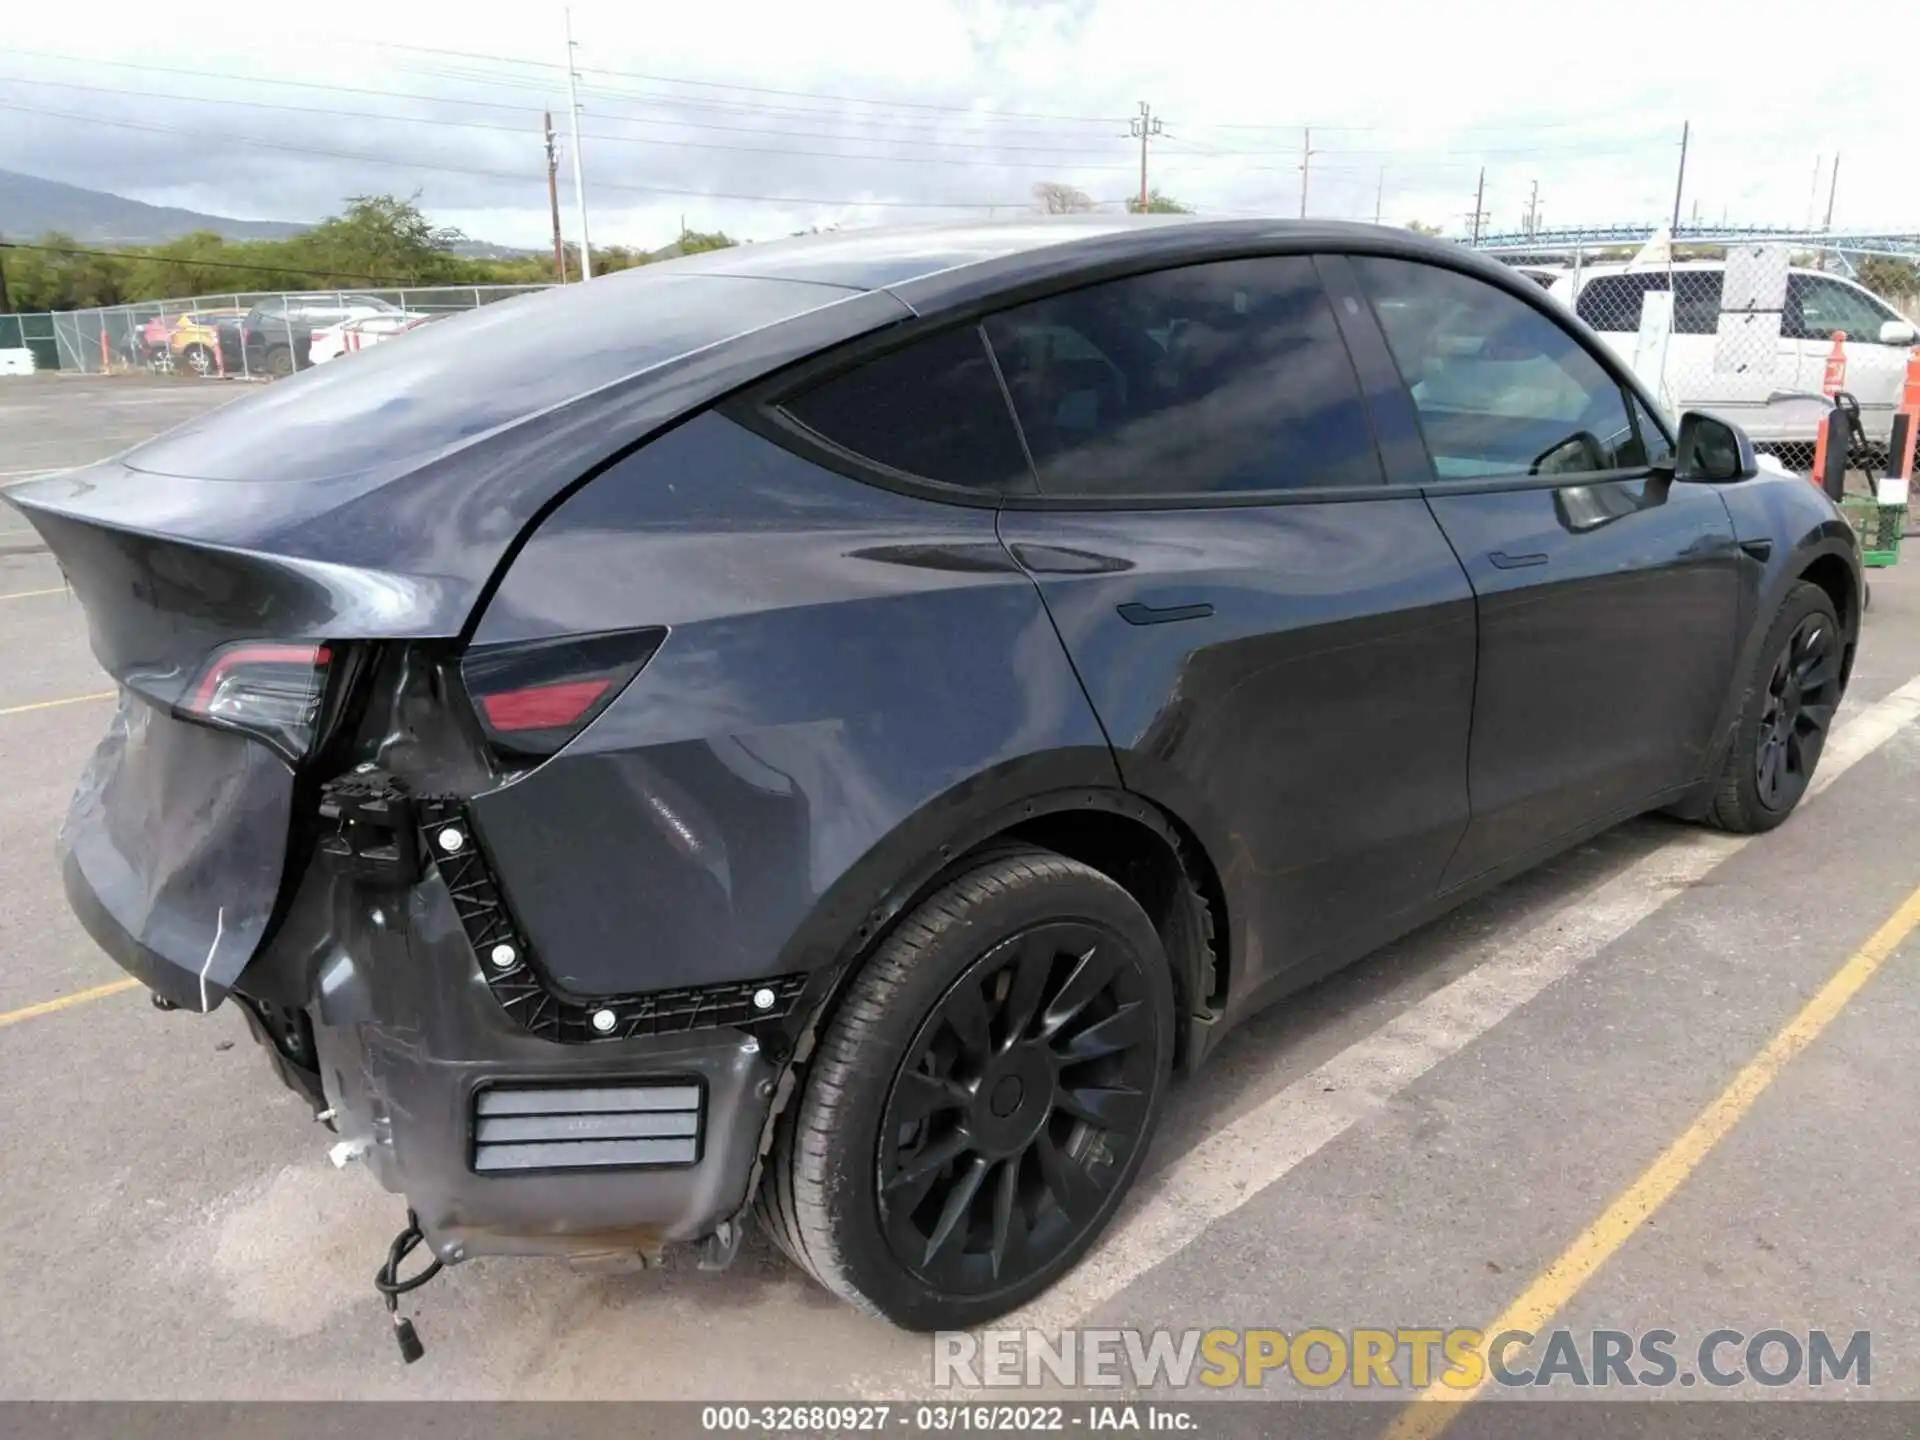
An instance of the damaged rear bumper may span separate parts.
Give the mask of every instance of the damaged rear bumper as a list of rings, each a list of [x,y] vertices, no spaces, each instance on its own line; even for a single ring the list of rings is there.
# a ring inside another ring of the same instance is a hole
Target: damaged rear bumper
[[[374,890],[316,868],[308,874],[285,922],[230,990],[283,1082],[306,1098],[341,1136],[334,1153],[363,1161],[385,1188],[406,1198],[437,1257],[450,1262],[487,1254],[551,1255],[586,1260],[655,1255],[665,1246],[725,1235],[747,1201],[788,1043],[784,1027],[757,1035],[747,1026],[704,1026],[666,1033],[563,1044],[530,1032],[488,983],[446,882],[431,868],[414,886]],[[66,874],[75,904],[101,929],[114,925],[76,866]],[[107,948],[158,993],[170,993],[153,967],[127,964],[132,938]]]
[[[772,1057],[780,1051],[741,1029],[723,1028],[563,1045],[532,1035],[505,1012],[483,976],[445,884],[432,875],[405,891],[371,903],[343,881],[323,880],[334,916],[328,941],[304,968],[313,980],[307,1005],[315,1067],[335,1128],[387,1189],[406,1196],[437,1256],[450,1261],[482,1254],[629,1255],[710,1236],[744,1206],[780,1069]]]

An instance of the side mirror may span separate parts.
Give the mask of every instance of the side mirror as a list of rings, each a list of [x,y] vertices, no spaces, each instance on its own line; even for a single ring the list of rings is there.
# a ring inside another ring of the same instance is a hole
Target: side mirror
[[[1605,458],[1598,439],[1591,432],[1583,430],[1575,433],[1535,458],[1529,469],[1530,474],[1538,475],[1594,473],[1606,469]]]
[[[1758,462],[1750,439],[1739,426],[1704,412],[1688,411],[1681,416],[1674,466],[1675,480],[1722,483],[1751,479],[1758,471]]]
[[[1890,320],[1882,323],[1878,338],[1880,343],[1892,346],[1910,346],[1916,343],[1916,339],[1920,334],[1912,322],[1900,320]]]

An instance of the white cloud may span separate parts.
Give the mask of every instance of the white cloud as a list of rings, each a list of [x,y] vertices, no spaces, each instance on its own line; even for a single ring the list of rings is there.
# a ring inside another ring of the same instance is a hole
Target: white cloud
[[[1035,180],[1062,179],[1113,202],[1137,187],[1138,148],[1124,134],[1137,100],[1149,100],[1167,127],[1151,153],[1152,183],[1208,212],[1297,213],[1302,125],[1313,126],[1311,213],[1353,218],[1412,219],[1460,227],[1484,163],[1491,226],[1515,228],[1535,181],[1547,223],[1657,219],[1671,207],[1681,121],[1692,120],[1687,192],[1704,217],[1798,224],[1827,200],[1811,192],[1816,157],[1843,154],[1837,224],[1920,223],[1908,157],[1914,78],[1878,56],[1911,19],[1893,0],[1861,0],[1838,29],[1774,0],[1733,9],[1692,0],[1621,0],[1605,9],[1368,1],[1272,8],[1222,0],[832,0],[674,5],[582,0],[572,14],[585,85],[584,148],[595,243],[661,244],[681,223],[764,238],[813,225],[916,219],[1025,204]],[[0,18],[0,107],[0,148],[0,164],[152,200],[256,218],[318,218],[350,192],[418,189],[434,217],[487,239],[538,246],[548,233],[537,109],[549,104],[566,130],[561,8],[544,4],[489,8],[432,1],[407,5],[337,4],[321,22],[170,7],[90,10],[85,24],[53,7],[9,6]],[[570,173],[563,164],[564,220],[573,231]]]

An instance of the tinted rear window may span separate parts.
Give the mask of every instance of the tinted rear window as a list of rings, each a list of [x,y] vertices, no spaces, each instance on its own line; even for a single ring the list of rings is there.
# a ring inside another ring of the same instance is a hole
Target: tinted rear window
[[[785,402],[788,415],[843,449],[897,470],[949,484],[996,491],[1030,488],[1030,473],[1008,407],[978,327],[947,331],[869,361]]]
[[[369,347],[347,365],[321,365],[214,411],[130,452],[125,462],[138,470],[199,478],[308,481],[359,473],[378,466],[423,461],[460,443],[697,349],[845,299],[851,292],[817,284],[705,275],[678,275],[664,269],[632,271],[500,302],[421,328],[400,345]]]

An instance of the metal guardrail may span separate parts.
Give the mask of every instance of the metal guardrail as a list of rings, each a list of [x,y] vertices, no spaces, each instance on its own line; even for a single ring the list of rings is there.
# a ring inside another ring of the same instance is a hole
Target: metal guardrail
[[[1675,245],[1730,244],[1765,242],[1851,255],[1877,255],[1920,261],[1920,231],[1823,231],[1796,227],[1684,224],[1673,229],[1672,240]],[[1496,254],[1550,254],[1575,250],[1623,247],[1638,248],[1664,227],[1661,221],[1634,224],[1615,224],[1481,234],[1469,247]]]

